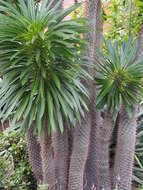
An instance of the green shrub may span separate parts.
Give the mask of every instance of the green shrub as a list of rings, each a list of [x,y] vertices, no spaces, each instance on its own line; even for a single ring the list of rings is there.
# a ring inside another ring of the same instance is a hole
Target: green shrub
[[[13,190],[33,190],[37,188],[33,185],[36,184],[36,183],[31,171],[31,167],[28,162],[28,159],[26,151],[26,145],[24,139],[21,134],[18,131],[8,132],[7,131],[3,133],[0,133],[0,189],[2,190],[6,189]]]

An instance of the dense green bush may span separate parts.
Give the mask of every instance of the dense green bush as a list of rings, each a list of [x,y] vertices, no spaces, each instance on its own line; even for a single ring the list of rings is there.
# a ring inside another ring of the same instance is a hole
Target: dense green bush
[[[36,189],[35,182],[35,180],[31,171],[31,167],[28,162],[28,159],[26,151],[26,145],[24,139],[17,130],[12,132],[8,132],[0,133],[0,189],[13,190],[32,190]]]

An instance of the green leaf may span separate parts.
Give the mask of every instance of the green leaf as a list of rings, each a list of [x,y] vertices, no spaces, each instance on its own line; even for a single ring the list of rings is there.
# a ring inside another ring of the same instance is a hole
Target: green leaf
[[[52,73],[53,79],[57,88],[60,90],[61,90],[61,85],[60,80],[57,75],[53,73],[53,75]]]
[[[40,83],[40,93],[42,98],[44,98],[45,94],[44,93],[45,89],[44,88],[44,82],[43,78],[41,78]]]
[[[40,104],[38,104],[37,114],[36,115],[35,126],[38,130],[38,133],[41,134],[42,128],[42,120],[40,114]]]
[[[113,82],[110,83],[106,86],[105,87],[103,90],[104,91],[101,91],[99,95],[97,97],[96,101],[96,105],[98,108],[98,105],[107,94],[109,91],[111,87]]]
[[[12,121],[12,125],[14,125],[17,119],[18,120],[19,120],[24,112],[27,105],[28,105],[29,97],[30,96],[25,96],[23,100],[17,110]]]
[[[7,110],[4,115],[3,120],[6,120],[10,115],[18,103],[19,99],[20,99],[24,92],[23,88],[22,90],[20,90],[18,94],[17,94],[13,100],[12,106],[11,104],[10,106]]]
[[[50,124],[54,132],[56,132],[57,131],[56,126],[54,115],[54,109],[53,100],[51,95],[49,91],[47,91],[47,99],[48,111],[49,115],[48,115],[50,122]]]
[[[60,110],[57,110],[56,114],[57,113],[58,124],[61,132],[62,134],[64,131],[63,120],[62,115]]]
[[[37,80],[39,79],[35,80],[33,85],[32,86],[31,93],[31,97],[35,95],[34,94],[38,92],[38,90],[39,80]]]
[[[40,50],[37,50],[36,55],[36,62],[39,63],[40,59]]]
[[[58,22],[65,18],[66,16],[70,14],[75,10],[82,4],[80,3],[76,3],[78,4],[75,4],[70,7],[62,12],[60,16],[59,14],[56,18],[56,19]]]
[[[45,112],[45,96],[41,96],[40,99],[40,111],[39,109],[40,114],[40,118],[42,118]]]

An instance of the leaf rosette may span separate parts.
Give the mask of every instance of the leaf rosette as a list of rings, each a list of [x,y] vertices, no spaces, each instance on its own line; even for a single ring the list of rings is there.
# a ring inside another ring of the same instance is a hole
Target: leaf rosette
[[[123,103],[125,107],[129,114],[130,114],[132,106],[137,105],[141,99],[143,87],[142,83],[143,81],[143,60],[142,58],[136,61],[136,56],[138,48],[138,44],[137,41],[133,42],[133,38],[131,36],[128,42],[123,41],[123,42],[120,48],[118,44],[117,40],[113,45],[110,40],[106,41],[105,42],[106,52],[99,52],[98,57],[96,71],[97,69],[97,74],[95,78],[99,91],[96,101],[96,107],[99,108],[103,108],[106,104],[109,107],[111,112],[116,114],[120,109],[121,102]]]
[[[34,121],[36,129],[41,132],[43,124],[46,122],[49,132],[52,130],[56,131],[58,126],[63,133],[63,120],[74,125],[77,119],[80,123],[81,117],[84,117],[84,111],[88,109],[86,102],[88,98],[88,92],[87,90],[81,81],[86,81],[89,76],[86,70],[88,66],[85,59],[82,58],[83,49],[85,48],[86,43],[83,39],[83,34],[88,32],[85,18],[71,19],[65,19],[70,13],[80,6],[80,4],[75,5],[63,11],[59,9],[61,2],[61,0],[55,5],[53,7],[53,0],[49,2],[46,0],[39,4],[35,4],[33,0],[26,1],[22,0],[19,0],[16,5],[1,0],[0,11],[0,71],[3,79],[1,84],[0,93],[0,107],[2,110],[0,116],[3,122],[8,118],[11,118],[11,125],[13,126],[19,122],[23,129],[28,128]]]

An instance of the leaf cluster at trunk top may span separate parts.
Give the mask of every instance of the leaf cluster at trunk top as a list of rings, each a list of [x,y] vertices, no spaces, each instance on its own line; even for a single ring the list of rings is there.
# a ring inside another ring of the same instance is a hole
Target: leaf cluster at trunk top
[[[96,82],[99,87],[99,93],[97,97],[96,104],[97,108],[102,108],[105,106],[103,105],[108,105],[112,113],[116,113],[120,110],[121,100],[129,114],[133,105],[138,104],[140,98],[142,94],[143,84],[142,86],[143,78],[143,59],[141,59],[137,61],[135,61],[136,56],[138,47],[138,45],[137,41],[133,42],[133,40],[131,36],[128,42],[123,41],[123,42],[120,48],[118,44],[117,40],[113,45],[110,40],[106,41],[105,43],[106,49],[106,53],[100,52],[98,56],[99,57],[97,61],[97,74],[95,78]]]
[[[34,0],[23,1],[25,0],[19,0],[16,5],[2,1],[0,5],[0,73],[3,78],[0,93],[0,107],[2,110],[0,116],[3,121],[10,117],[12,121],[10,125],[14,126],[19,121],[23,129],[27,128],[32,124],[33,120],[36,128],[40,133],[43,125],[46,124],[50,133],[51,130],[56,131],[58,126],[63,133],[63,121],[69,122],[75,124],[76,118],[80,123],[81,117],[84,117],[84,110],[88,110],[86,103],[88,96],[88,92],[81,82],[88,78],[87,67],[86,60],[82,59],[81,55],[86,43],[83,39],[82,34],[87,32],[86,20],[82,18],[78,19],[70,20],[64,18],[81,5],[79,4],[75,5],[63,11],[59,9],[59,7],[62,1],[60,0],[57,4],[53,6],[53,1],[44,0],[41,5],[35,5]]]

